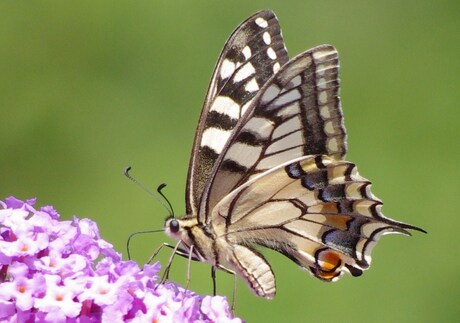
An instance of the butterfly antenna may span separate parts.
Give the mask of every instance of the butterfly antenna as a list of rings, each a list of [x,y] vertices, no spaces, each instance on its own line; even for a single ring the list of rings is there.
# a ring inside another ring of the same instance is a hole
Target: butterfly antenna
[[[167,186],[167,184],[163,183],[158,186],[157,191],[163,198],[167,203],[168,204],[171,211],[171,216],[174,217],[174,211],[172,206],[169,200],[164,194],[161,190]]]
[[[166,184],[162,184],[158,187],[157,191],[163,198],[167,203],[166,205],[163,200],[162,200],[155,194],[147,188],[140,182],[130,175],[129,173],[132,168],[133,167],[129,166],[124,170],[124,175],[138,186],[143,190],[153,197],[167,210],[170,215],[170,216],[174,216],[174,213],[171,205],[169,201],[164,195],[160,190],[166,186]]]

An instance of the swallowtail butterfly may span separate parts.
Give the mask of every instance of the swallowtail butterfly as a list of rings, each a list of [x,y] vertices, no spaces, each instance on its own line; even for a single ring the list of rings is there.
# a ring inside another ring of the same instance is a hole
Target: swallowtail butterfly
[[[186,216],[180,218],[168,217],[165,222],[165,233],[179,242],[182,254],[190,254],[191,258],[211,264],[214,272],[218,267],[239,274],[256,295],[271,299],[276,295],[275,278],[271,266],[254,247],[263,246],[280,252],[316,277],[324,281],[335,281],[346,272],[357,277],[370,265],[372,249],[382,235],[392,233],[410,235],[407,229],[424,230],[383,216],[381,210],[382,202],[370,192],[371,182],[358,174],[355,164],[344,160],[347,148],[346,135],[339,95],[338,56],[336,49],[330,45],[320,45],[289,60],[277,18],[272,11],[259,11],[239,25],[227,41],[215,67],[198,124],[188,174],[186,196]]]

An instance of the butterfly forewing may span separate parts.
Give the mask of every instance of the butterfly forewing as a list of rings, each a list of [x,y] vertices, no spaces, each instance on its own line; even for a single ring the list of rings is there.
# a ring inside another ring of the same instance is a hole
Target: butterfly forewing
[[[287,62],[288,58],[278,21],[273,12],[269,11],[261,11],[250,17],[235,30],[225,45],[216,66],[207,94],[198,125],[191,158],[187,183],[186,202],[186,208],[187,214],[198,214],[198,207],[206,184],[216,161],[242,116],[259,90],[276,71]]]
[[[338,63],[337,51],[331,45],[322,45],[299,55],[286,64],[267,82],[254,99],[247,112],[238,125],[217,162],[213,175],[210,179],[204,195],[210,198],[202,200],[202,207],[199,214],[208,214],[220,200],[234,189],[246,182],[249,178],[295,158],[306,155],[323,154],[342,160],[346,152],[346,136],[339,96]]]

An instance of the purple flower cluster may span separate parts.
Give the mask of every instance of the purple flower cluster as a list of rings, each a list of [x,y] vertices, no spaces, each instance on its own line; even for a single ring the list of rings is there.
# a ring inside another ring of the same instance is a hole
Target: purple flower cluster
[[[97,225],[92,220],[75,218],[71,221],[59,221],[59,215],[53,207],[45,206],[37,210],[33,207],[35,198],[24,202],[13,197],[8,197],[4,202],[0,200],[0,272],[0,322],[7,322],[199,322],[242,322],[237,318],[232,318],[225,298],[220,296],[200,296],[171,282],[163,284],[157,283],[160,264],[146,265],[141,270],[135,262],[121,260],[121,255],[114,250],[111,244],[100,238]]]

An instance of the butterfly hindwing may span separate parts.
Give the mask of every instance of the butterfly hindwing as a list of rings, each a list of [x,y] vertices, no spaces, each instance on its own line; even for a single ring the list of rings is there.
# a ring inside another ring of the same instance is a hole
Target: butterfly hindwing
[[[187,183],[186,202],[186,208],[187,214],[198,214],[198,208],[205,185],[219,155],[253,98],[270,77],[283,65],[288,61],[288,57],[277,18],[272,11],[260,11],[243,22],[233,33],[225,45],[217,63],[208,91],[197,128],[190,164]]]
[[[376,244],[380,236],[387,233],[401,233],[410,235],[405,229],[415,229],[413,227],[384,217],[380,210],[382,202],[370,192],[370,181],[359,175],[355,164],[343,161],[338,161],[326,156],[317,155],[302,157],[269,170],[244,184],[223,199],[213,210],[213,224],[226,230],[220,233],[232,245],[260,245],[279,251],[315,276],[326,281],[336,280],[346,271],[357,277],[370,265],[372,247]]]
[[[346,136],[339,96],[338,63],[337,51],[331,45],[322,45],[301,54],[289,61],[267,82],[254,99],[246,113],[237,126],[218,160],[205,192],[207,199],[203,199],[199,215],[209,214],[215,205],[227,194],[254,176],[295,158],[307,155],[324,154],[341,160],[346,152]],[[208,217],[202,222],[211,221]]]

